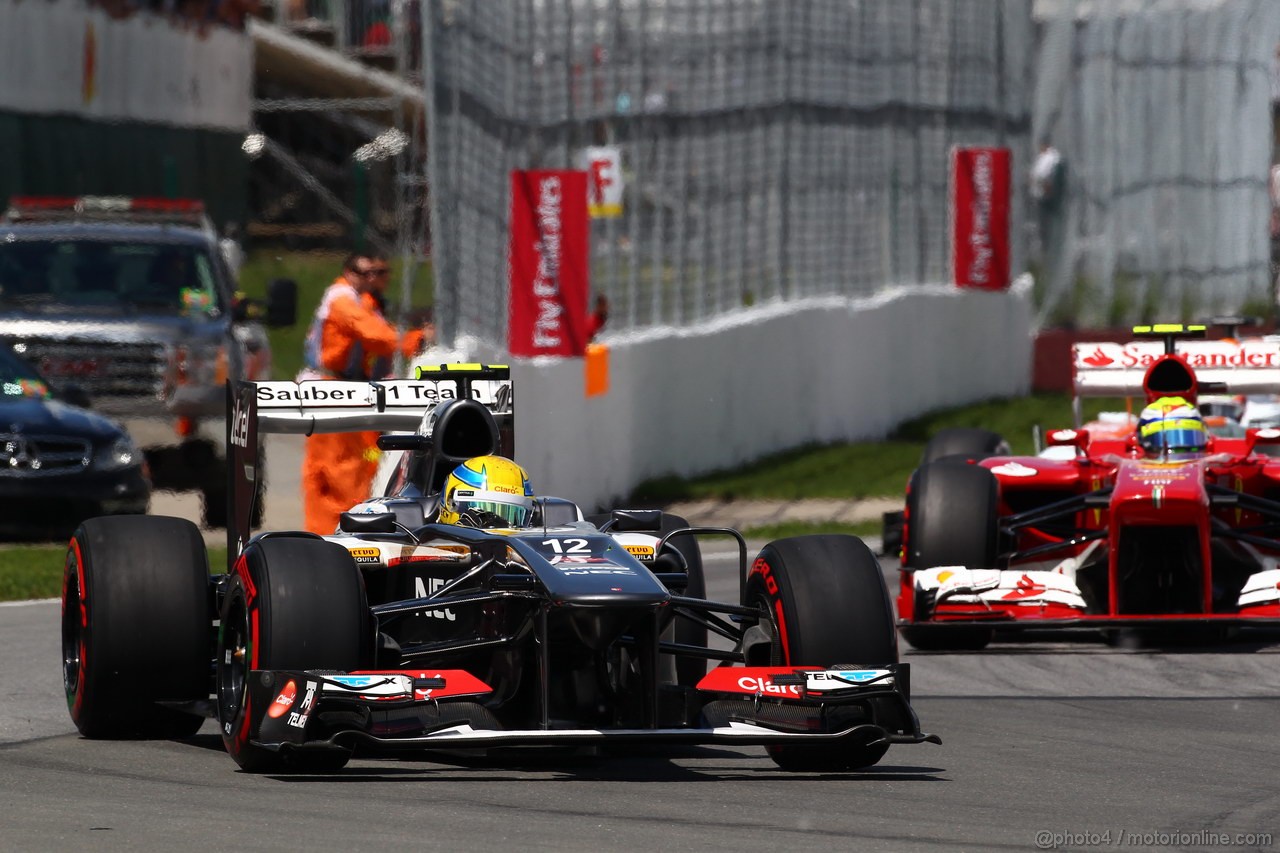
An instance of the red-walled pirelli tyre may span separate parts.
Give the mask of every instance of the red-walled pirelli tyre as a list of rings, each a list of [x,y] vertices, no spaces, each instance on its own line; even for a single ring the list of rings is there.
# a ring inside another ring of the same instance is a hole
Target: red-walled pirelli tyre
[[[202,725],[205,717],[170,709],[157,701],[187,702],[206,699],[209,694],[209,647],[212,628],[208,566],[205,546],[196,525],[184,519],[150,516],[117,516],[88,519],[76,530],[70,542],[64,568],[61,626],[64,688],[71,716],[79,732],[88,738],[141,738],[191,737]]]
[[[922,569],[940,566],[963,566],[967,568],[994,568],[997,557],[998,488],[994,474],[981,466],[942,461],[920,467],[913,475],[907,505],[907,525],[904,546],[904,566],[910,569]],[[922,624],[901,628],[903,638],[915,648],[922,650],[979,650],[990,642],[994,631],[985,627],[941,627]],[[916,614],[900,614],[905,618],[915,618]]]
[[[334,543],[307,536],[267,536],[251,541],[237,562],[223,605],[217,643],[216,681],[218,716],[224,744],[239,766],[249,772],[331,772],[342,768],[351,756],[347,749],[327,752],[275,752],[250,743],[251,710],[245,684],[250,670],[356,670],[366,663],[371,640],[371,620],[362,577],[347,550]]]
[[[879,562],[865,543],[851,535],[811,535],[777,540],[766,545],[752,564],[745,592],[745,602],[768,611],[773,625],[772,660],[759,664],[835,666],[874,666],[897,662],[898,656],[891,606]],[[888,744],[827,744],[768,746],[770,757],[783,769],[803,771],[839,771],[874,765],[886,754]]]
[[[994,455],[1006,455],[1010,453],[1009,445],[1002,435],[989,430],[978,428],[947,428],[940,431],[929,440],[922,455],[921,466],[937,461],[945,457],[956,457],[967,456],[978,459],[985,458]]]

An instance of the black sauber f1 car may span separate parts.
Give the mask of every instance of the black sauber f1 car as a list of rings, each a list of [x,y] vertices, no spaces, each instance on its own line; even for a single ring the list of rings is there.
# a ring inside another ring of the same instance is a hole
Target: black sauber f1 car
[[[386,382],[241,383],[234,389],[228,439],[233,458],[229,572],[210,575],[199,531],[185,520],[155,517],[90,519],[75,533],[66,559],[62,627],[65,689],[73,721],[86,737],[189,737],[208,716],[216,717],[227,750],[243,769],[256,772],[335,771],[354,753],[475,750],[534,745],[593,748],[624,743],[762,745],[784,769],[841,770],[874,765],[893,743],[941,742],[921,730],[910,704],[909,666],[899,663],[888,593],[874,555],[854,536],[809,536],[773,541],[749,564],[743,537],[728,529],[696,528],[662,512],[618,510],[589,520],[567,499],[537,498],[533,527],[484,529],[435,522],[442,483],[466,459],[511,449],[514,420],[508,368],[453,365]],[[357,506],[330,537],[296,532],[249,535],[260,432],[304,433],[370,430],[417,430],[382,435],[379,446],[402,454],[387,496]],[[703,536],[731,537],[740,554],[740,600],[728,604],[706,600],[699,540]]]
[[[920,649],[979,649],[1001,634],[1082,629],[1101,633],[1107,641],[1169,643],[1218,641],[1247,628],[1280,629],[1280,459],[1260,451],[1280,444],[1280,429],[1258,429],[1208,436],[1195,453],[1153,453],[1143,446],[1137,417],[1126,431],[1081,426],[1081,396],[1131,396],[1158,403],[1172,398],[1194,406],[1200,394],[1280,392],[1280,343],[1273,340],[1204,340],[1204,327],[1168,326],[1135,328],[1137,336],[1164,339],[1075,345],[1076,427],[1047,432],[1049,447],[1072,449],[1068,456],[1012,456],[999,434],[975,429],[943,431],[926,448],[924,463],[912,476],[907,495],[898,606],[900,631],[908,642]]]

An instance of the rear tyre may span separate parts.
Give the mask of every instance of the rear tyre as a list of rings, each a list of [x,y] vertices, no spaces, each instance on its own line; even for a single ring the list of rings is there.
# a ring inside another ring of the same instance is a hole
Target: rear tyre
[[[915,569],[954,565],[970,568],[993,568],[998,556],[997,532],[998,492],[995,477],[986,468],[943,461],[920,467],[913,476],[908,497],[907,526],[904,553],[904,568]],[[924,623],[901,628],[904,639],[918,650],[978,650],[990,643],[994,630],[984,627],[940,627]],[[919,619],[919,614],[900,614],[905,618]]]
[[[359,669],[369,656],[371,621],[362,577],[348,552],[339,545],[317,538],[302,536],[270,536],[253,540],[238,560],[223,605],[217,643],[216,687],[219,723],[226,749],[241,768],[249,772],[332,772],[342,768],[350,758],[350,750],[335,750],[327,753],[274,751],[251,744],[253,711],[245,685],[251,670],[316,670],[349,671]]]
[[[869,548],[858,537],[839,535],[811,535],[778,540],[765,546],[753,563],[745,591],[747,604],[761,607],[772,621],[773,637],[770,661],[747,661],[755,665],[840,665],[877,666],[898,661],[891,605],[879,563]],[[887,752],[888,744],[849,743],[767,746],[770,757],[782,769],[800,771],[838,771],[874,766]]]
[[[192,736],[202,725],[205,717],[158,705],[160,701],[193,702],[209,696],[209,646],[212,627],[207,553],[198,528],[185,519],[150,516],[118,516],[88,519],[80,525],[70,541],[64,568],[61,629],[64,689],[71,717],[81,734],[90,738],[179,738]]]
[[[937,461],[945,457],[953,456],[975,458],[985,458],[995,455],[1006,455],[1010,453],[1010,447],[1002,435],[989,430],[978,428],[950,428],[941,430],[930,439],[922,455],[921,466]]]

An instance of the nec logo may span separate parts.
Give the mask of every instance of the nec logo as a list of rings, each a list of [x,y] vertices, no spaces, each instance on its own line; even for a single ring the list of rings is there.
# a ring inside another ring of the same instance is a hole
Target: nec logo
[[[446,585],[447,580],[436,578],[424,579],[418,576],[414,579],[415,589],[415,597],[420,598],[427,598]],[[456,621],[456,614],[450,609],[438,609],[426,611],[420,614],[433,618]]]
[[[248,406],[244,404],[241,397],[237,396],[234,407],[231,424],[230,441],[232,445],[243,448],[248,448],[249,420]]]

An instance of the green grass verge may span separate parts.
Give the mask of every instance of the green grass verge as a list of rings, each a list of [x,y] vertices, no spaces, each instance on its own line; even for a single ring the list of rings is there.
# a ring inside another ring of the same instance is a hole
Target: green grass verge
[[[298,284],[298,321],[293,327],[269,330],[273,359],[273,373],[275,379],[293,379],[302,365],[303,342],[312,317],[324,291],[340,272],[344,254],[331,252],[275,252],[268,250],[254,250],[248,254],[240,275],[240,289],[250,297],[264,298],[269,281],[279,278],[291,278]],[[411,304],[414,309],[432,305],[434,284],[430,264],[422,264],[416,269],[411,289]],[[400,301],[402,261],[398,258],[390,260],[391,273],[387,294],[393,317]]]
[[[706,498],[795,500],[805,498],[851,499],[901,495],[910,475],[918,463],[928,439],[942,429],[952,427],[981,427],[1003,434],[1016,454],[1034,453],[1033,428],[1038,424],[1047,430],[1072,424],[1070,397],[1065,394],[1038,394],[1020,398],[988,401],[974,405],[935,412],[903,424],[886,441],[807,446],[766,457],[743,467],[687,479],[671,476],[642,482],[630,496],[633,502],[658,504]],[[1121,401],[1088,401],[1084,415],[1087,420],[1103,409],[1124,407]]]
[[[0,549],[0,601],[54,598],[60,597],[66,550],[66,544],[16,546]],[[216,573],[225,570],[227,552],[225,548],[209,548],[210,569]]]

